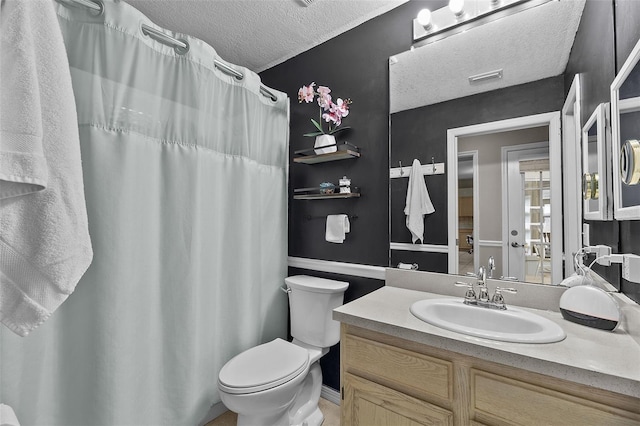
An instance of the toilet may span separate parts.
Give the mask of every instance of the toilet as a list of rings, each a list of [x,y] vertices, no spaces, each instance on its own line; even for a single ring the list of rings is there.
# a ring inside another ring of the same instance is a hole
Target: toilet
[[[328,352],[330,347],[338,343],[340,339],[340,323],[332,319],[332,310],[342,305],[344,293],[349,283],[303,275],[285,278],[286,289],[289,299],[292,343],[279,338],[272,341],[249,349],[236,356],[226,363],[219,373],[218,386],[222,401],[228,409],[238,413],[237,426],[291,426],[296,425],[319,426],[325,418],[318,407],[322,384],[322,374],[318,360]]]

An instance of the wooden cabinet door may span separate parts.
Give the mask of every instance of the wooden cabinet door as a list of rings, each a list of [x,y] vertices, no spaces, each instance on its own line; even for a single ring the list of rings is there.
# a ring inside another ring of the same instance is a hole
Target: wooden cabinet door
[[[536,426],[540,425],[559,426],[638,426],[640,422],[640,415],[550,389],[517,380],[478,370],[471,368],[472,396],[472,409],[476,418],[490,425],[517,425]]]
[[[342,413],[342,426],[386,426],[453,425],[453,416],[452,412],[386,387],[346,372],[344,376],[344,399]]]

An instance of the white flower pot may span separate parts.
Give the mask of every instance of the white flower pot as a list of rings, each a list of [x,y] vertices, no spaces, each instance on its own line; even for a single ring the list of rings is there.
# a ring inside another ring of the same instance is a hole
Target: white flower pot
[[[320,135],[316,137],[314,146],[316,154],[322,154],[329,153],[337,151],[336,140],[333,135]],[[329,145],[335,145],[330,147],[318,149],[318,148],[323,147]]]

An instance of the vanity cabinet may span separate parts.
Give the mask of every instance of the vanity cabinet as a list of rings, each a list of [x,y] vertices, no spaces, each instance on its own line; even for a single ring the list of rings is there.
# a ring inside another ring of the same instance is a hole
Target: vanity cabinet
[[[640,399],[614,393],[436,348],[349,325],[342,324],[341,342],[342,425],[488,425],[640,425]]]

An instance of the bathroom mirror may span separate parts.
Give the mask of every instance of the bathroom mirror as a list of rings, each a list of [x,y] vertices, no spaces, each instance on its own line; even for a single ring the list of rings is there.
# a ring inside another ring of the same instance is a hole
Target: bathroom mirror
[[[610,128],[609,124],[610,108],[609,103],[601,103],[595,110],[585,124],[582,130],[582,162],[583,166],[582,191],[584,219],[589,220],[612,220],[611,162],[610,157]]]
[[[613,177],[614,215],[616,220],[629,220],[640,219],[640,165],[640,113],[640,42],[638,42],[620,70],[611,86],[611,114],[612,130],[611,157],[613,161]]]
[[[486,265],[490,255],[496,262],[493,278],[516,276],[519,281],[559,284],[563,277],[563,247],[562,148],[559,111],[542,119],[526,115],[534,108],[520,107],[532,101],[531,94],[526,98],[513,95],[510,102],[524,112],[520,117],[529,123],[508,123],[510,119],[492,118],[488,111],[494,111],[486,103],[496,99],[490,94],[502,89],[548,80],[563,74],[584,6],[584,1],[570,2],[551,2],[497,21],[488,26],[481,26],[460,34],[392,56],[389,61],[390,72],[391,154],[392,168],[399,160],[410,162],[412,158],[427,159],[436,154],[437,162],[446,151],[447,184],[445,189],[435,188],[436,195],[446,199],[447,219],[436,224],[445,223],[448,229],[444,239],[436,228],[430,231],[434,238],[421,245],[412,245],[409,239],[402,239],[400,197],[403,193],[391,184],[391,262],[418,259],[417,252],[429,252],[432,257],[424,261],[410,260],[420,264],[420,269],[462,274],[477,270],[479,265]],[[441,131],[441,123],[425,125],[419,112],[427,109],[431,119],[455,123],[456,119],[438,112],[438,105],[459,106],[452,114],[463,114],[458,126],[452,125]],[[471,82],[470,75],[504,67],[503,78],[477,83]],[[465,139],[473,137],[490,144],[511,136],[515,140],[490,148],[496,154],[488,163],[484,163],[488,145],[473,145]],[[513,220],[519,223],[513,227],[501,218],[508,218],[509,192],[518,193],[513,202],[519,206]],[[502,181],[509,182],[509,171],[518,175],[518,189],[502,189]],[[478,105],[466,106],[463,101],[478,93],[486,93]],[[574,144],[579,145],[579,109],[572,112],[577,116]],[[509,104],[501,107],[502,116],[516,117]],[[492,199],[483,215],[480,199]],[[576,229],[580,228],[580,218],[567,218]],[[425,180],[431,192],[435,182],[441,182],[432,177]],[[492,192],[483,189],[485,182],[495,182]],[[399,126],[416,128],[403,132],[397,130]],[[422,156],[411,154],[411,143]],[[533,133],[521,140],[518,132]],[[512,272],[514,263],[519,264],[519,272]],[[579,159],[579,147],[575,152],[575,164]],[[579,165],[574,179],[579,182]],[[560,110],[556,103],[554,108],[539,111]],[[446,135],[462,128],[462,133]],[[500,121],[501,128],[490,128]],[[536,92],[537,98],[546,95]],[[555,94],[563,90],[553,88]]]

